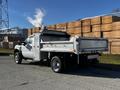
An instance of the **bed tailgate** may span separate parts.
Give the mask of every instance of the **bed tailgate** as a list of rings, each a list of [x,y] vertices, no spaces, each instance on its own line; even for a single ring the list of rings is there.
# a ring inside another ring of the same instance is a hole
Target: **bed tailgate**
[[[79,52],[96,52],[101,51],[102,52],[103,51],[107,51],[108,49],[108,40],[107,39],[99,38],[79,38]]]

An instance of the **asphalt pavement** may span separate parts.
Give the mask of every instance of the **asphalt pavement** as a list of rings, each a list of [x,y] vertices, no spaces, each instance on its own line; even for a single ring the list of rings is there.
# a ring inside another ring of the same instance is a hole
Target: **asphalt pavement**
[[[68,70],[61,74],[57,73],[54,73],[51,69],[51,68],[44,64],[41,64],[33,62],[32,63],[24,61],[21,65],[18,65],[14,63],[13,56],[0,56],[0,90],[120,90],[120,71],[109,70],[93,67],[91,66],[87,67],[83,67],[69,68]]]

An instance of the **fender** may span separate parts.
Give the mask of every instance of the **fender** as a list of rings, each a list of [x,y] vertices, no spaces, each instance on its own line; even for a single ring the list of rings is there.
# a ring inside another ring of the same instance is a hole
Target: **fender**
[[[15,45],[14,50],[14,55],[15,53],[16,52],[21,52],[21,45]]]

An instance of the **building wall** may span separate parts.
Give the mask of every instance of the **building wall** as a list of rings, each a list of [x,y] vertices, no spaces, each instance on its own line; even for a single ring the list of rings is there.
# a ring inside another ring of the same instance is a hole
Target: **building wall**
[[[21,29],[17,27],[18,28],[12,28],[8,30],[0,30],[0,47],[5,48],[14,48],[14,47],[17,43],[19,41],[23,41],[27,38],[28,34],[27,36],[28,32],[28,30],[26,29]]]

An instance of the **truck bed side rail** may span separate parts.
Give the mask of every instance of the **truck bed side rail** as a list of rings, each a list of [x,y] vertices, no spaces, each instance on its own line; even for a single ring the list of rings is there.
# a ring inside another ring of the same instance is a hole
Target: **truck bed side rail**
[[[74,52],[74,46],[73,42],[67,41],[52,41],[50,42],[43,42],[39,43],[41,44],[41,48],[40,51],[54,52]]]

